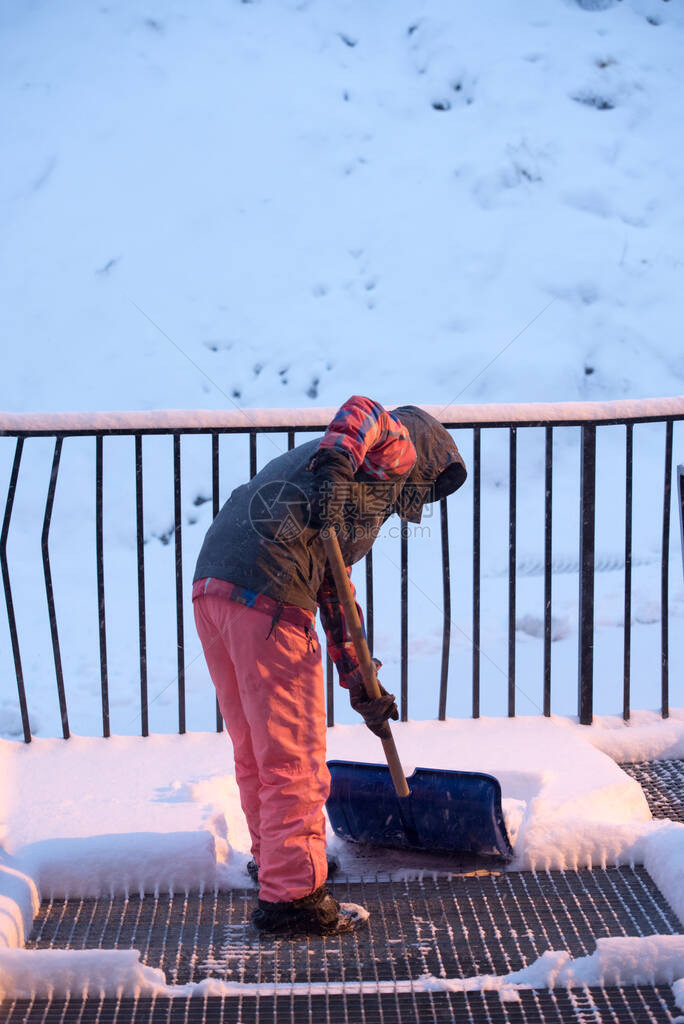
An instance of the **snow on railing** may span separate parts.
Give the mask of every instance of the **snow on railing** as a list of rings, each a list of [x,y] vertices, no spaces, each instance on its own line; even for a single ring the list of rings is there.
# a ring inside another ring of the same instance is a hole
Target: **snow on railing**
[[[204,410],[176,410],[0,413],[0,435],[72,433],[234,431],[323,430],[337,411],[335,407],[287,409],[235,409]],[[419,405],[446,426],[492,425],[567,425],[589,423],[641,422],[684,417],[684,396],[593,402]],[[391,410],[393,404],[383,403]]]

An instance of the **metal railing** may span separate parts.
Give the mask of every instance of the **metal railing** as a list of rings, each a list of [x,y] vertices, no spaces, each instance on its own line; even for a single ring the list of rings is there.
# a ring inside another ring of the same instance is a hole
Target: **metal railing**
[[[631,632],[632,612],[634,431],[639,424],[660,423],[664,429],[660,563],[660,711],[666,718],[670,707],[669,598],[670,521],[674,424],[684,419],[684,397],[623,402],[516,405],[425,407],[448,428],[470,436],[469,480],[472,534],[471,713],[476,718],[481,712],[483,430],[508,436],[507,681],[507,715],[516,715],[518,556],[518,441],[522,431],[539,428],[544,434],[543,617],[543,715],[551,715],[552,607],[554,572],[554,440],[572,427],[580,431],[577,706],[580,723],[591,723],[594,703],[595,561],[597,435],[610,426],[624,430],[624,603],[622,716],[629,719],[631,703]],[[137,590],[137,635],[141,734],[149,734],[146,570],[145,565],[143,439],[151,435],[169,435],[173,444],[173,523],[178,732],[186,732],[186,657],[183,610],[189,599],[183,585],[182,440],[194,434],[210,439],[211,451],[207,468],[214,517],[220,508],[220,438],[226,434],[249,436],[249,476],[257,473],[257,437],[264,434],[284,434],[291,449],[301,434],[324,431],[335,409],[269,411],[30,414],[0,414],[0,435],[11,443],[9,482],[0,538],[0,558],[11,648],[24,740],[30,743],[31,729],[22,654],[31,639],[20,635],[13,599],[13,567],[7,554],[15,500],[26,447],[36,438],[53,438],[54,444],[41,533],[42,569],[62,735],[71,735],[50,553],[51,524],[65,441],[77,437],[93,439],[94,477],[94,516],[102,735],[110,736],[110,685],[108,667],[107,598],[104,567],[103,515],[104,437],[130,437],[134,441]],[[452,629],[452,576],[449,542],[449,503],[464,500],[460,494],[439,504],[439,531],[442,584],[440,679],[437,718],[446,717]],[[409,531],[402,528],[400,543],[400,708],[403,721],[409,716]],[[367,633],[372,650],[375,624],[373,552],[365,564],[365,609]],[[334,723],[332,663],[327,659],[328,721]],[[684,467],[679,467],[677,481],[684,549]],[[216,706],[216,729],[223,726]]]

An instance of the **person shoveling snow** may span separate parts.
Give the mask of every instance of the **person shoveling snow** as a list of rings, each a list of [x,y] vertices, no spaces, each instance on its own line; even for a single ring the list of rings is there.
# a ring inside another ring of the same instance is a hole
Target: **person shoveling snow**
[[[353,396],[339,409],[322,438],[309,441],[273,459],[250,482],[235,489],[207,533],[196,566],[192,592],[196,624],[222,714],[234,747],[236,778],[251,838],[252,874],[259,877],[260,897],[252,922],[262,932],[278,934],[334,934],[352,930],[368,915],[362,908],[338,903],[328,891],[324,807],[331,784],[326,759],[326,726],[322,661],[314,624],[317,606],[341,684],[349,691],[351,704],[378,737],[387,734],[387,720],[399,718],[394,697],[381,687],[380,697],[369,699],[320,534],[322,530],[335,529],[347,571],[368,553],[383,523],[393,512],[408,522],[420,522],[423,506],[455,492],[466,479],[466,467],[451,436],[437,420],[415,406],[401,406],[391,413],[369,398]]]

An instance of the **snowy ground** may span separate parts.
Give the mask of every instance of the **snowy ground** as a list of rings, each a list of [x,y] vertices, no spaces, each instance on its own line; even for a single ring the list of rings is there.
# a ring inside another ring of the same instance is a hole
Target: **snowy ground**
[[[5,372],[0,383],[0,406],[11,410],[222,406],[231,400],[248,407],[339,403],[355,390],[393,400],[448,403],[535,316],[552,303],[531,328],[468,391],[468,400],[558,400],[679,393],[684,376],[680,338],[684,199],[681,193],[682,7],[662,0],[530,0],[522,6],[496,0],[446,7],[440,0],[231,2],[113,0],[105,5],[41,3],[4,7],[0,19],[4,59],[0,72],[5,111],[0,302]],[[136,303],[216,382],[214,388],[132,304]]]

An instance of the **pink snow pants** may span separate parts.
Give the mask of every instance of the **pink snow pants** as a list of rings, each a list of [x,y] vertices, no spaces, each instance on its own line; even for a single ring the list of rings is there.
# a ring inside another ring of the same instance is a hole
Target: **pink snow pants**
[[[270,902],[289,901],[312,893],[327,880],[324,805],[331,784],[325,756],[326,734],[323,676],[319,644],[312,624],[308,636],[303,626],[279,620],[268,637],[272,616],[218,594],[205,594],[193,600],[196,625],[224,721],[233,744],[237,783],[251,838],[251,853],[259,866],[260,898]]]

